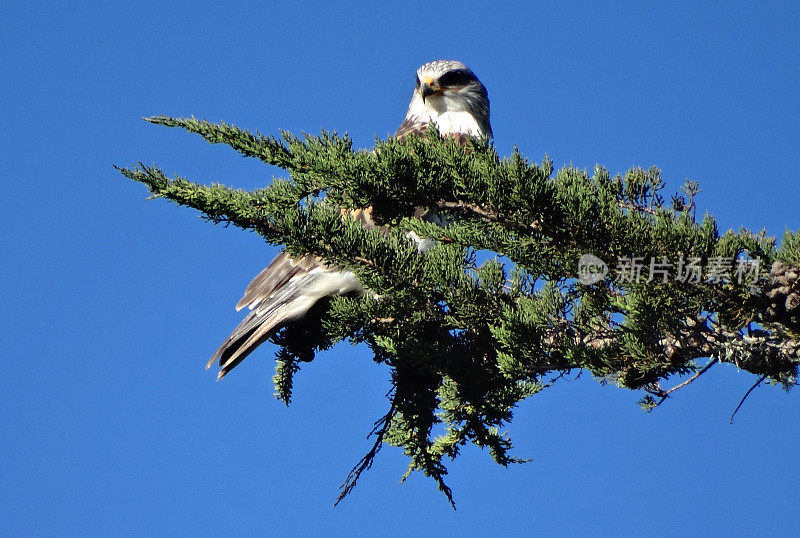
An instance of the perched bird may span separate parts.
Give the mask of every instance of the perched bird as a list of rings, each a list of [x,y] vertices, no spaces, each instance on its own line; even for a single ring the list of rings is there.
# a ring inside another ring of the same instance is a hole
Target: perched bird
[[[220,368],[218,379],[222,378],[262,343],[287,325],[301,323],[306,315],[318,302],[332,295],[363,294],[366,290],[353,273],[330,266],[317,256],[311,255],[292,257],[283,251],[250,283],[237,306],[237,311],[247,306],[251,311],[215,352],[208,363],[206,369],[218,362]],[[490,111],[487,90],[471,70],[460,61],[438,60],[421,65],[416,74],[416,84],[406,116],[394,135],[395,139],[413,134],[424,135],[430,123],[435,124],[441,134],[463,140],[469,136],[479,137],[492,135],[489,116]],[[368,229],[377,228],[371,217],[371,208],[354,210],[350,215]],[[417,241],[422,251],[429,242],[414,235],[412,239]]]

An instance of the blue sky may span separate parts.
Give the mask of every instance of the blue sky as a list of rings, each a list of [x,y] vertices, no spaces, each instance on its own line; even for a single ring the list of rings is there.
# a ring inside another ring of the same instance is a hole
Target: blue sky
[[[742,226],[775,234],[798,227],[800,124],[800,9],[796,2],[635,2],[440,3],[411,1],[375,8],[358,3],[136,2],[122,7],[100,2],[8,2],[0,10],[0,44],[4,223],[0,237],[6,261],[0,268],[5,306],[0,313],[6,352],[0,395],[4,418],[0,436],[0,531],[7,535],[70,535],[435,534],[758,534],[796,532],[799,394],[765,386],[752,394],[732,426],[727,418],[754,379],[730,366],[718,367],[648,416],[635,405],[639,394],[601,385],[588,374],[537,395],[520,407],[510,428],[519,455],[534,461],[505,470],[472,447],[449,469],[459,511],[453,512],[432,482],[417,474],[398,486],[407,461],[398,450],[386,448],[349,500],[332,509],[338,485],[369,445],[363,436],[387,406],[388,370],[372,363],[365,349],[343,345],[317,359],[298,375],[293,406],[287,408],[272,398],[273,346],[266,345],[220,384],[202,366],[241,317],[232,309],[247,283],[277,251],[252,234],[208,225],[191,210],[147,199],[145,187],[126,180],[111,168],[141,160],[196,180],[256,189],[280,173],[181,131],[149,125],[138,118],[156,113],[221,120],[264,133],[347,131],[361,148],[394,131],[405,113],[417,65],[436,58],[460,59],[472,67],[489,89],[496,146],[506,156],[516,144],[528,157],[622,172],[632,166],[660,166],[671,192],[688,177],[701,182],[700,210],[715,214],[722,230]]]

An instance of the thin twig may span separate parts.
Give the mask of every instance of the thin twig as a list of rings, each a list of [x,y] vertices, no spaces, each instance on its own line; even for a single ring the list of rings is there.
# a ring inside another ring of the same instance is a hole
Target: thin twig
[[[484,208],[478,205],[461,201],[438,200],[437,206],[443,209],[457,209],[466,211],[491,222],[498,222],[502,220],[500,215],[495,211]],[[639,211],[653,215],[657,214],[657,210],[652,207],[638,205],[628,201],[620,200],[619,203],[620,208],[625,209]],[[536,230],[541,228],[541,222],[535,221],[527,224],[521,223],[514,223],[519,227],[525,229],[532,229]]]
[[[375,441],[372,447],[368,452],[351,470],[345,480],[340,487],[340,492],[333,506],[335,507],[355,488],[357,481],[363,472],[371,468],[375,458],[382,446],[384,437],[391,425],[392,420],[397,411],[397,405],[400,398],[395,388],[395,393],[392,398],[392,402],[389,411],[381,418],[375,422],[372,429],[366,437],[375,436]]]
[[[641,211],[652,215],[656,215],[656,210],[651,207],[653,206],[643,206],[637,205],[633,203],[625,201],[620,201],[619,206],[623,209]]]
[[[444,200],[441,200],[437,202],[438,207],[445,209],[462,209],[493,222],[500,220],[499,215],[495,212],[488,210],[476,205],[460,201],[456,202]]]
[[[507,225],[509,225],[521,230],[541,230],[541,223],[538,221],[527,223],[508,221],[504,221],[500,214],[495,211],[489,210],[477,205],[461,201],[453,202],[455,201],[439,200],[437,206],[443,209],[453,209],[462,210],[473,215],[484,219],[490,222],[503,222]]]
[[[705,366],[694,375],[690,378],[683,382],[671,388],[665,392],[665,397],[669,395],[672,392],[686,386],[694,381],[708,370],[712,366],[718,362],[718,360],[714,358],[709,361]]]
[[[696,372],[693,376],[681,383],[665,391],[661,390],[657,391],[655,395],[661,398],[653,407],[653,409],[659,406],[668,398],[669,394],[690,384],[702,375],[718,362],[717,358],[712,358],[703,368]]]
[[[766,379],[767,375],[765,374],[746,392],[733,412],[730,418],[729,424],[732,424],[735,416],[745,401],[752,391],[756,388]]]

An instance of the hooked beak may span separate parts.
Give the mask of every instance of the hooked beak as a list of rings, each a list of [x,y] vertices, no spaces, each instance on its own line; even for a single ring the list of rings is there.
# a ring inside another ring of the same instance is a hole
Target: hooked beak
[[[424,103],[428,96],[430,96],[440,91],[440,89],[435,83],[432,79],[429,78],[422,81],[419,90]]]

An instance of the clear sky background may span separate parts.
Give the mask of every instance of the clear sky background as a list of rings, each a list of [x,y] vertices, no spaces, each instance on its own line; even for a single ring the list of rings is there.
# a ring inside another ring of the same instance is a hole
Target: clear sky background
[[[256,189],[281,173],[182,131],[146,124],[139,117],[160,114],[221,120],[268,134],[326,129],[349,133],[359,148],[393,132],[403,118],[418,65],[437,58],[459,59],[470,65],[489,89],[497,149],[507,156],[515,144],[529,157],[623,172],[632,166],[660,166],[671,192],[688,177],[701,182],[700,210],[715,214],[722,230],[742,226],[776,235],[800,227],[798,173],[800,166],[800,5],[796,2],[497,2],[406,2],[369,8],[367,3],[279,2],[24,2],[6,1],[0,9],[0,100],[3,203],[0,325],[5,352],[0,394],[3,416],[0,432],[0,535],[68,535],[440,534],[740,535],[797,533],[800,393],[765,386],[753,393],[731,426],[727,418],[755,378],[730,366],[717,367],[648,416],[637,407],[641,394],[601,385],[587,374],[535,396],[521,405],[510,428],[517,455],[534,461],[504,470],[474,447],[449,467],[458,510],[454,512],[432,482],[419,474],[398,486],[407,461],[400,451],[387,446],[349,500],[332,509],[338,485],[370,445],[364,435],[387,408],[388,368],[373,364],[366,349],[342,345],[318,358],[297,377],[294,404],[288,408],[272,398],[273,345],[265,345],[221,383],[202,366],[241,317],[233,308],[248,281],[278,252],[254,234],[204,224],[193,210],[146,199],[149,193],[111,168],[143,161],[195,180]]]

